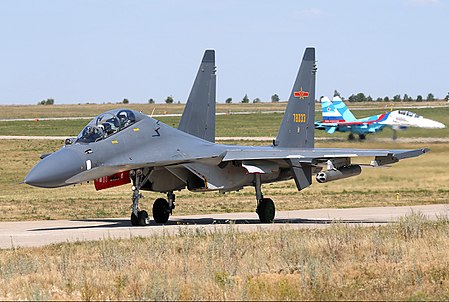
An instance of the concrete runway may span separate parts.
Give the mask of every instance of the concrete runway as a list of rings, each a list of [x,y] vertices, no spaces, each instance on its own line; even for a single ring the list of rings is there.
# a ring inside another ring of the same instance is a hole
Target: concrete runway
[[[170,217],[170,221],[165,225],[157,225],[152,221],[149,226],[141,227],[132,227],[128,218],[69,220],[27,221],[21,222],[0,222],[0,248],[5,249],[19,247],[26,247],[41,246],[55,243],[94,240],[100,240],[106,238],[128,238],[138,236],[146,236],[159,235],[163,233],[177,234],[182,230],[189,230],[200,229],[209,231],[226,229],[231,224],[240,231],[269,230],[285,227],[297,229],[302,228],[321,228],[329,226],[333,222],[338,221],[353,226],[374,226],[389,223],[413,212],[419,212],[431,219],[435,219],[439,217],[449,217],[449,204],[433,205],[398,207],[356,208],[346,209],[321,209],[286,211],[277,212],[275,222],[271,224],[260,224],[256,213],[235,213],[180,216]]]

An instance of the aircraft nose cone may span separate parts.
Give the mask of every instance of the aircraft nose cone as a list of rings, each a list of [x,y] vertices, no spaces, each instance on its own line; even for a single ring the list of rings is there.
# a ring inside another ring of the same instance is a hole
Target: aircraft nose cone
[[[446,127],[445,125],[437,121],[432,120],[428,119],[424,119],[424,124],[426,128],[442,129]]]
[[[85,162],[78,153],[72,150],[62,149],[46,157],[33,167],[26,177],[24,182],[27,184],[38,187],[51,188],[68,185],[64,182],[71,177],[81,172],[86,170],[86,166]]]
[[[446,127],[443,123],[439,122],[436,122],[436,128],[441,129],[447,128]]]

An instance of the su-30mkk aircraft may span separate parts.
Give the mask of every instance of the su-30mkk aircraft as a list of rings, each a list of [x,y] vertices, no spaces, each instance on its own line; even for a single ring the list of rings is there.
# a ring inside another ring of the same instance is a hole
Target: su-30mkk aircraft
[[[186,189],[197,192],[212,191],[225,192],[239,190],[246,186],[254,186],[257,205],[256,210],[261,222],[272,222],[275,216],[275,206],[272,200],[262,195],[262,184],[294,179],[299,192],[312,184],[312,174],[320,183],[357,175],[362,171],[360,165],[351,164],[351,158],[361,156],[374,157],[371,166],[380,166],[393,163],[405,158],[415,157],[425,153],[428,149],[406,150],[370,150],[356,149],[314,148],[315,79],[316,75],[315,48],[306,48],[277,136],[272,145],[261,147],[215,144],[215,108],[216,98],[215,51],[206,50],[177,130],[142,113],[127,109],[111,110],[99,115],[86,125],[77,138],[69,138],[61,149],[42,158],[27,175],[24,182],[35,187],[55,188],[93,180],[97,190],[132,183],[132,193],[131,225],[145,225],[149,223],[148,212],[139,208],[140,191],[145,190],[165,193],[167,198],[156,199],[151,210],[156,223],[166,223],[175,206],[175,191]]]

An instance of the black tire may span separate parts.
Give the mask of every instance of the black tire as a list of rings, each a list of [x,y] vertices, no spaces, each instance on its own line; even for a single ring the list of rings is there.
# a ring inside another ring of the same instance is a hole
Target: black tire
[[[160,198],[156,199],[153,205],[153,217],[156,223],[165,223],[168,221],[170,212],[169,209],[169,204],[167,200],[163,198]]]
[[[353,133],[350,133],[348,136],[348,140],[351,141],[353,141],[355,138]]]
[[[275,206],[273,201],[269,198],[263,198],[259,203],[257,210],[258,215],[261,223],[272,223],[274,219],[275,215]]]
[[[138,217],[133,213],[131,213],[131,225],[133,226],[137,226],[138,224]]]
[[[359,134],[359,140],[365,140],[366,139],[366,135],[364,134]]]
[[[147,220],[149,216],[148,215],[147,211],[146,211],[142,210],[144,211],[139,211],[138,214],[138,225],[141,226],[146,226],[147,224]]]

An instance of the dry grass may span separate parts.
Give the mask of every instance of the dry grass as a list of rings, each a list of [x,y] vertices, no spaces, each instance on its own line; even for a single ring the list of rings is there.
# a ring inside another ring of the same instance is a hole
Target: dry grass
[[[278,210],[336,207],[354,207],[448,203],[449,191],[449,175],[447,171],[447,159],[449,155],[449,144],[433,144],[428,146],[433,151],[418,158],[405,160],[388,168],[366,168],[360,176],[325,184],[314,183],[311,187],[298,193],[293,181],[263,185],[264,195],[273,198]],[[6,221],[11,220],[72,219],[103,217],[125,217],[129,215],[131,195],[130,185],[96,192],[91,183],[57,189],[41,189],[19,184],[24,178],[26,174],[39,159],[37,155],[57,149],[60,143],[53,141],[0,141],[0,152],[5,155],[0,158],[0,171],[2,175],[0,182],[0,220]],[[255,205],[254,188],[247,188],[239,192],[228,193],[224,196],[214,192],[206,193],[194,193],[184,190],[177,193],[176,215],[206,213],[249,211],[254,211]],[[421,145],[405,145],[368,143],[363,146],[369,148],[417,148]],[[144,192],[146,198],[142,200],[142,208],[150,210],[154,199],[161,196],[159,193]],[[319,144],[318,147],[361,147],[354,143],[334,143],[332,144]]]
[[[150,115],[154,109],[154,114],[178,113],[182,113],[185,104],[133,104],[115,104],[107,103],[105,104],[89,104],[67,105],[54,105],[50,106],[34,105],[16,105],[0,106],[0,118],[32,118],[55,117],[93,117],[105,111],[124,107],[140,111]],[[217,103],[217,112],[256,111],[284,111],[287,102],[281,102],[279,103],[269,103],[243,104],[239,103],[233,104],[223,104]],[[400,103],[366,102],[364,103],[348,103],[348,108],[364,108],[372,110],[375,109],[381,111],[406,107],[423,106],[448,106],[448,102],[422,102]],[[319,110],[319,103],[315,106]]]
[[[182,113],[185,104],[81,104],[77,105],[60,105],[46,106],[28,105],[6,106],[0,106],[0,118],[33,118],[56,117],[92,117],[108,110],[122,108],[128,108],[143,112],[147,114],[165,114]],[[217,104],[217,112],[255,111],[283,111],[287,103],[259,103],[257,104]]]
[[[284,114],[276,113],[268,114],[254,113],[242,115],[218,115],[216,121],[216,136],[250,136],[275,137]],[[47,135],[54,136],[76,136],[89,121],[85,119],[77,119],[73,120],[66,120],[12,121],[0,121],[0,135],[34,135],[43,136]],[[4,117],[20,116],[24,115],[29,117],[44,116],[94,116],[106,110],[120,106],[114,105],[78,105],[83,109],[78,113],[79,107],[73,106],[56,106],[53,111],[45,106],[27,106],[31,108],[20,108],[23,112],[11,110],[16,107],[5,107],[5,112],[0,112],[0,116],[6,112],[13,111]],[[443,129],[433,129],[411,128],[397,133],[399,137],[441,137],[445,138],[449,136],[449,128]],[[280,104],[264,104],[264,106],[257,104],[243,105],[238,104],[218,106],[220,111],[224,112],[235,111],[254,111],[283,110]],[[449,126],[449,107],[442,108],[422,108],[413,111],[428,118],[437,120]],[[360,118],[385,112],[385,108],[374,108],[364,107],[370,110],[360,110],[354,113]],[[160,105],[154,113],[180,111],[184,108],[180,105]],[[316,137],[338,138],[347,138],[348,133],[339,133],[329,134],[324,131],[316,131]],[[176,128],[181,117],[163,116],[158,118],[163,122]],[[381,132],[367,137],[371,140],[380,137],[389,139],[393,133],[388,127]],[[142,110],[146,113],[151,113],[152,109],[141,107],[146,105],[134,105],[133,109]],[[315,117],[318,121],[322,117],[318,112]]]
[[[50,299],[77,300],[315,300],[449,300],[449,222],[446,217],[434,222],[428,221],[418,214],[414,214],[393,225],[366,228],[337,224],[321,230],[293,230],[286,226],[283,230],[240,233],[231,224],[226,231],[190,231],[181,227],[177,236],[157,236],[124,240],[105,239],[97,242],[67,243],[38,248],[21,248],[3,251],[0,255],[0,299],[46,300]]]

